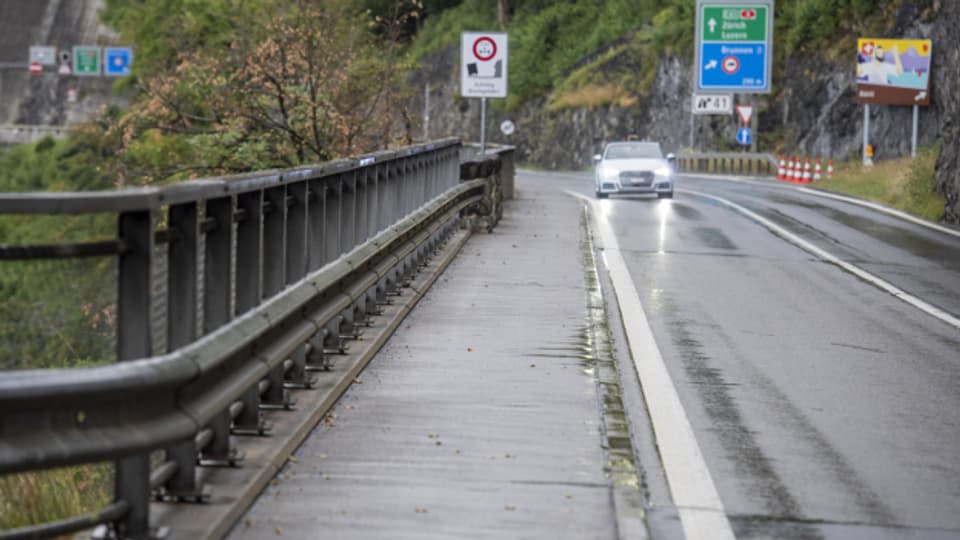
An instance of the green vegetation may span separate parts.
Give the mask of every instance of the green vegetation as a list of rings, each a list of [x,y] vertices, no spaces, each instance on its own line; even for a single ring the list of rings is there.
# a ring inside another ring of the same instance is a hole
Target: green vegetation
[[[100,509],[109,502],[112,492],[112,468],[107,464],[95,464],[40,472],[0,476],[0,529],[7,529],[48,522],[94,512]]]
[[[500,0],[507,5],[510,17],[505,28],[511,37],[510,95],[502,106],[512,109],[531,99],[548,96],[551,109],[613,104],[630,105],[645,94],[652,82],[660,58],[667,53],[689,59],[692,55],[696,4],[691,0],[601,0],[590,2],[579,0]],[[881,32],[900,3],[883,0],[779,0],[776,5],[775,53],[780,60],[798,51],[828,53],[833,57],[848,53],[857,35]],[[422,60],[427,54],[458,44],[461,31],[498,29],[497,6],[488,0],[463,0],[438,13],[427,9],[425,24],[413,43],[413,59]],[[609,60],[625,54],[612,65]]]
[[[943,216],[945,202],[942,194],[936,192],[934,178],[936,158],[939,153],[937,146],[919,149],[915,160],[908,157],[878,163],[871,167],[864,167],[859,161],[839,164],[833,179],[824,179],[812,185],[816,188],[843,193],[880,203],[931,221],[939,221]]]

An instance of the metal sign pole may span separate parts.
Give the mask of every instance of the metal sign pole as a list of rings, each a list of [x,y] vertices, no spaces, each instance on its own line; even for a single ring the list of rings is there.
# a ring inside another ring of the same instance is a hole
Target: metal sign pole
[[[482,96],[481,101],[481,118],[480,141],[481,148],[480,150],[481,154],[485,153],[486,131],[485,127],[486,121],[486,106],[487,98]]]
[[[918,140],[918,129],[919,105],[913,105],[912,132],[911,153],[911,157],[914,158],[916,157],[917,146]]]
[[[429,114],[430,100],[430,88],[429,83],[425,83],[424,106],[424,141],[430,141],[429,133],[430,113]]]
[[[870,108],[869,104],[865,104],[864,107],[863,144],[863,161],[864,165],[870,164],[870,158],[868,157],[869,135],[870,113],[869,114]]]

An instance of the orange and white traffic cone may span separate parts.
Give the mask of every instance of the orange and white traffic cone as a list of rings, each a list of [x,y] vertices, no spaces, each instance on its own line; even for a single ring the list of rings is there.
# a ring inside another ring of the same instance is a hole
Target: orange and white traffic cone
[[[829,161],[828,159],[827,173],[827,177],[828,179],[832,178],[834,170],[833,167],[832,163],[832,159],[830,159]]]
[[[777,180],[785,180],[786,178],[785,156],[781,155],[778,169]]]
[[[806,157],[803,171],[802,182],[805,183],[810,183],[812,179],[810,158]]]
[[[791,182],[794,180],[795,174],[795,157],[791,155],[787,166],[786,177],[786,181]]]
[[[819,157],[816,161],[814,171],[813,179],[814,181],[818,181],[822,179],[822,176],[821,161]]]

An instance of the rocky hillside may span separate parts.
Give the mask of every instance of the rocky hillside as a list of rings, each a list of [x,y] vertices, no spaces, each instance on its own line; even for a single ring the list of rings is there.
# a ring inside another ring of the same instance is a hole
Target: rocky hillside
[[[736,124],[732,117],[709,117],[690,122],[692,62],[688,55],[665,55],[651,58],[642,39],[628,47],[611,47],[612,54],[591,77],[612,79],[625,73],[650,74],[649,80],[633,80],[634,100],[619,99],[599,106],[559,107],[553,94],[527,102],[513,111],[505,111],[493,104],[488,110],[488,140],[517,145],[523,162],[550,168],[579,169],[590,166],[591,158],[607,141],[622,138],[633,128],[641,137],[660,141],[671,151],[690,148],[692,130],[696,149],[733,150]],[[856,104],[852,45],[849,56],[840,55],[835,59],[814,55],[792,55],[777,72],[775,93],[758,99],[760,150],[770,152],[799,152],[838,159],[856,158],[862,151],[863,107]],[[960,92],[960,1],[934,0],[930,2],[904,1],[883,36],[933,39],[933,102],[920,112],[920,145],[942,145],[937,167],[938,187],[947,197],[946,221],[960,222]],[[456,135],[473,141],[479,138],[480,100],[458,98],[458,47],[429,54],[420,64],[425,67],[411,80],[416,89],[431,84],[430,136]],[[871,108],[871,140],[878,159],[902,156],[910,152],[911,107],[875,106]],[[517,131],[507,138],[497,128],[507,117],[517,125]],[[411,108],[422,111],[422,96]]]

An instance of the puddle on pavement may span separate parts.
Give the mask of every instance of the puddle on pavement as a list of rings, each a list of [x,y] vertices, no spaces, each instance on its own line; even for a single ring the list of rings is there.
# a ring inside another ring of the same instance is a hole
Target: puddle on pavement
[[[716,228],[698,227],[694,231],[699,240],[709,248],[727,250],[736,250],[739,248],[720,229]]]

